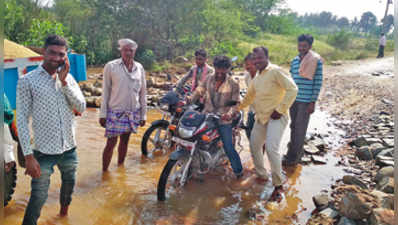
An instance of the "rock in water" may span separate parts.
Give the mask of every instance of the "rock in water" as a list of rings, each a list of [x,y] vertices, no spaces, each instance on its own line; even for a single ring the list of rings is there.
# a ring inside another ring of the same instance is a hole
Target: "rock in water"
[[[394,165],[394,158],[387,156],[383,156],[379,154],[376,158],[376,164],[382,167],[391,166],[393,167]]]
[[[311,154],[318,154],[320,151],[317,147],[310,142],[304,146],[304,149],[306,153]]]
[[[363,194],[359,193],[348,192],[341,200],[339,203],[339,212],[347,218],[356,220],[357,219],[363,219],[368,218],[372,211],[372,205],[368,203],[368,199],[366,198],[368,197]]]
[[[326,194],[319,194],[315,196],[314,195],[312,199],[315,205],[319,212],[325,209],[329,206],[329,202],[330,200],[328,195]]]
[[[369,222],[370,225],[392,225],[396,224],[394,218],[394,211],[392,210],[381,208],[377,208],[375,209],[374,209],[370,217]]]
[[[368,144],[365,137],[360,137],[355,140],[349,143],[352,146],[362,147],[368,145]]]
[[[377,174],[375,178],[375,182],[377,182],[377,183],[381,181],[384,177],[393,177],[394,175],[394,167],[390,166],[386,167],[384,167],[377,172]]]
[[[321,210],[323,211],[319,213],[322,214],[328,217],[329,218],[335,219],[335,218],[339,216],[338,212],[336,210],[329,208],[325,208],[327,209]]]
[[[392,194],[388,194],[381,191],[375,190],[374,190],[370,193],[374,196],[375,196],[379,203],[382,208],[384,208],[394,210],[394,195]]]
[[[363,160],[368,161],[373,159],[373,157],[372,152],[368,146],[363,146],[365,147],[362,147],[356,150],[356,156],[361,160]]]
[[[390,177],[384,177],[383,179],[379,181],[376,187],[376,189],[383,191],[383,192],[393,194],[394,192],[394,178]]]
[[[316,137],[314,137],[316,138],[309,143],[311,143],[317,148],[321,151],[324,151],[326,147],[326,144],[323,139]]]
[[[356,222],[346,217],[342,217],[339,221],[338,225],[358,225],[355,223]]]
[[[327,162],[324,158],[319,156],[313,155],[312,154],[312,159],[314,162],[315,163],[326,164]]]
[[[353,176],[347,175],[343,177],[343,181],[345,184],[352,185],[356,185],[364,189],[367,189],[368,188],[366,184],[359,179]]]

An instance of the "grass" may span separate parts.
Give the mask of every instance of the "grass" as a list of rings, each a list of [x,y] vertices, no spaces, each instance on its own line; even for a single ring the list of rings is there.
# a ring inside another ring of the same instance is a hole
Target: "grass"
[[[374,39],[354,38],[351,40],[348,48],[343,50],[334,47],[327,43],[326,42],[326,36],[321,36],[314,41],[313,50],[320,54],[328,64],[333,61],[340,60],[357,60],[377,56],[378,40]],[[298,54],[296,37],[292,36],[269,34],[264,34],[262,37],[256,40],[254,39],[250,41],[243,41],[239,43],[238,47],[246,54],[251,51],[254,47],[263,45],[269,49],[270,61],[276,64],[283,65],[289,64],[292,59]],[[388,41],[387,43],[386,52],[391,52],[394,50],[393,41]]]
[[[243,64],[243,60],[247,53],[251,52],[254,47],[261,46],[266,46],[269,50],[270,62],[283,66],[290,64],[291,60],[298,54],[297,49],[297,36],[293,35],[283,35],[264,33],[256,38],[252,38],[246,37],[233,41],[234,45],[233,51],[226,52],[226,55],[231,56],[238,56],[238,64]],[[374,38],[364,38],[352,37],[349,41],[349,43],[345,49],[339,49],[327,43],[327,35],[317,35],[313,45],[313,50],[320,54],[324,60],[326,64],[339,60],[357,60],[372,57],[376,57],[378,49],[378,40]],[[179,66],[186,66],[167,61],[155,64],[151,72],[157,72],[164,71],[172,67]],[[394,44],[392,40],[388,40],[385,51],[386,55],[394,51]],[[187,65],[194,63],[193,50],[186,52],[185,56],[190,59]],[[214,56],[210,55],[209,63],[211,63]],[[209,48],[207,52],[211,52]]]

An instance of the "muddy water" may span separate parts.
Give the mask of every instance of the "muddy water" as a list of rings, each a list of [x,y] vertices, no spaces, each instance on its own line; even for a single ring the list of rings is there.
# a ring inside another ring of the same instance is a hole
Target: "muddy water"
[[[78,137],[78,152],[80,161],[77,177],[77,183],[69,215],[66,219],[58,217],[60,176],[57,170],[51,180],[48,200],[43,208],[39,224],[87,225],[132,224],[284,224],[305,224],[313,209],[312,196],[324,189],[328,189],[335,179],[341,178],[343,172],[339,167],[335,167],[337,160],[332,153],[328,153],[326,157],[329,162],[325,165],[309,165],[285,172],[288,178],[284,200],[278,204],[266,202],[265,200],[272,190],[271,184],[261,185],[255,183],[253,174],[249,173],[240,181],[236,181],[230,173],[215,174],[206,176],[203,181],[194,180],[188,183],[182,191],[175,195],[171,195],[166,202],[158,203],[156,197],[156,185],[162,169],[167,159],[166,155],[147,159],[140,156],[140,143],[142,135],[145,129],[140,129],[138,134],[131,137],[128,155],[124,167],[116,167],[116,154],[113,158],[109,173],[105,174],[101,172],[101,155],[105,140],[103,136],[104,130],[97,125],[98,112],[90,108],[78,121],[77,133]],[[28,201],[30,188],[30,178],[22,174],[23,170],[19,168],[17,187],[12,201],[5,209],[5,224],[9,225],[20,224]],[[318,111],[311,120],[310,130],[318,132],[330,132],[330,143],[337,143],[338,131],[326,125],[326,115]],[[246,168],[253,168],[247,147],[241,153],[242,160]],[[258,214],[258,220],[248,220],[247,211],[256,207]],[[155,111],[149,111],[149,120],[157,119],[160,115]],[[288,130],[284,137],[283,146],[287,146],[288,136]],[[244,136],[242,145],[247,146],[247,140]]]

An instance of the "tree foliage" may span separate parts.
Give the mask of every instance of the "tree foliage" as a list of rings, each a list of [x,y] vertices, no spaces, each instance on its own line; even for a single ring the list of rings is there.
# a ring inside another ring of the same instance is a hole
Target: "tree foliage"
[[[211,56],[216,54],[239,55],[247,54],[239,51],[237,46],[242,41],[249,42],[263,36],[262,33],[297,35],[304,32],[334,34],[329,39],[330,43],[347,37],[337,31],[345,30],[360,34],[373,35],[379,32],[377,18],[370,13],[364,13],[361,18],[351,21],[344,17],[340,18],[329,12],[323,12],[301,16],[281,7],[286,0],[133,0],[54,0],[52,5],[44,6],[39,4],[43,0],[5,0],[4,16],[5,20],[5,34],[8,39],[24,44],[40,47],[46,35],[53,33],[60,34],[67,38],[69,45],[74,51],[86,54],[88,64],[101,64],[120,56],[117,47],[117,40],[121,38],[130,38],[136,41],[139,46],[135,57],[149,68],[154,65],[155,61],[172,60],[181,55],[191,56],[196,49],[201,48],[207,49]],[[392,15],[386,18],[389,31],[393,26],[393,19]]]

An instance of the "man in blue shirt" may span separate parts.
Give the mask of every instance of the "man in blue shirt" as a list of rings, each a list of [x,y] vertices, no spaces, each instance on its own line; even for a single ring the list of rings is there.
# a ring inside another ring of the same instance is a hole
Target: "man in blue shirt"
[[[310,34],[303,34],[298,37],[298,49],[299,55],[294,58],[291,63],[290,73],[299,89],[296,99],[290,109],[291,123],[290,127],[291,129],[290,141],[287,154],[283,157],[282,164],[285,166],[294,166],[299,163],[304,152],[303,147],[310,116],[315,111],[315,103],[318,98],[322,84],[323,68],[323,63],[321,58],[318,54],[311,50],[314,39]]]

